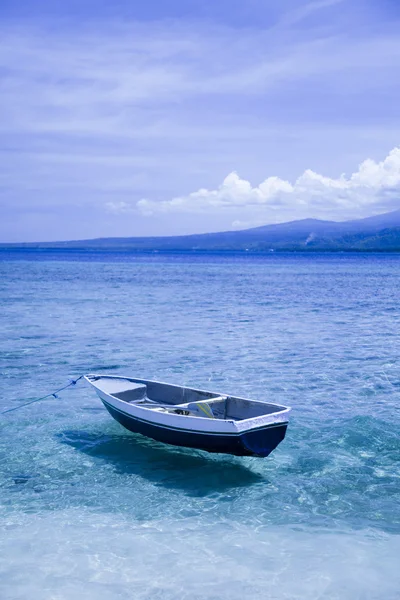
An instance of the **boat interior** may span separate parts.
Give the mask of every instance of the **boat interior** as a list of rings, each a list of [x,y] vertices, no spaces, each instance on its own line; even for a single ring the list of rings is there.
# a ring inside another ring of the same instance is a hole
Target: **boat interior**
[[[242,420],[283,411],[286,407],[268,403],[229,396],[223,396],[204,391],[151,381],[104,376],[88,376],[89,380],[94,383],[96,387],[118,399],[154,411],[165,412],[183,415],[217,419]]]

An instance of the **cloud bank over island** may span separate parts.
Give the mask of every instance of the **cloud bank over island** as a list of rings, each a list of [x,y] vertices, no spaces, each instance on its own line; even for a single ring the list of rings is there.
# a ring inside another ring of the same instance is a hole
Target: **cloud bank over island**
[[[235,172],[231,172],[215,190],[203,188],[186,195],[156,202],[149,199],[141,199],[134,205],[125,203],[108,206],[109,210],[122,213],[137,210],[145,216],[151,217],[156,214],[175,213],[208,213],[245,209],[273,219],[275,211],[281,216],[297,217],[332,218],[343,220],[354,215],[371,214],[388,211],[400,207],[400,147],[395,147],[380,163],[370,159],[363,161],[355,172],[348,176],[344,174],[337,178],[330,178],[308,169],[292,183],[275,176],[270,176],[254,188],[250,182],[242,178]],[[246,222],[238,221],[237,226]]]

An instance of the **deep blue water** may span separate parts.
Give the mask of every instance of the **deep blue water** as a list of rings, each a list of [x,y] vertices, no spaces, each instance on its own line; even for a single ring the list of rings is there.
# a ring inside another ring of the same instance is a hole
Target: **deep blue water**
[[[178,255],[9,250],[0,252],[0,335],[1,411],[45,394],[67,383],[69,378],[91,371],[135,375],[292,405],[293,415],[285,440],[268,459],[230,457],[164,446],[127,432],[111,419],[91,390],[81,382],[61,395],[0,417],[0,595],[1,599],[59,600],[128,598],[169,600],[270,599],[398,599],[400,595],[400,438],[400,308],[399,303],[400,255]]]

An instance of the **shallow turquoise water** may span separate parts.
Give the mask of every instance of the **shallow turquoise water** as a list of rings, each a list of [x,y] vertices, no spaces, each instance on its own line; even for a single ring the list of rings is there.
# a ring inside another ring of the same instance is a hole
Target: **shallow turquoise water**
[[[98,371],[135,375],[284,403],[294,408],[286,439],[268,459],[238,458],[167,447],[127,432],[111,419],[95,396],[82,382],[60,396],[0,417],[0,597],[6,599],[200,599],[205,600],[255,598],[399,599],[400,507],[400,309],[399,304],[400,258],[394,255],[274,256],[209,256],[4,252],[0,254],[1,337],[0,342],[1,410],[61,387],[73,376]]]

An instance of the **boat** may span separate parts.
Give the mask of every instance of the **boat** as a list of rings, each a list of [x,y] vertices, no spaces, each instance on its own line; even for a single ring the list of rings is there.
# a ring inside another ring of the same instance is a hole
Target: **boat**
[[[102,374],[88,374],[84,378],[94,389],[111,416],[128,430],[167,444],[204,450],[209,452],[230,454],[240,456],[252,456],[267,457],[285,437],[290,409],[289,407],[196,389],[150,380]]]

